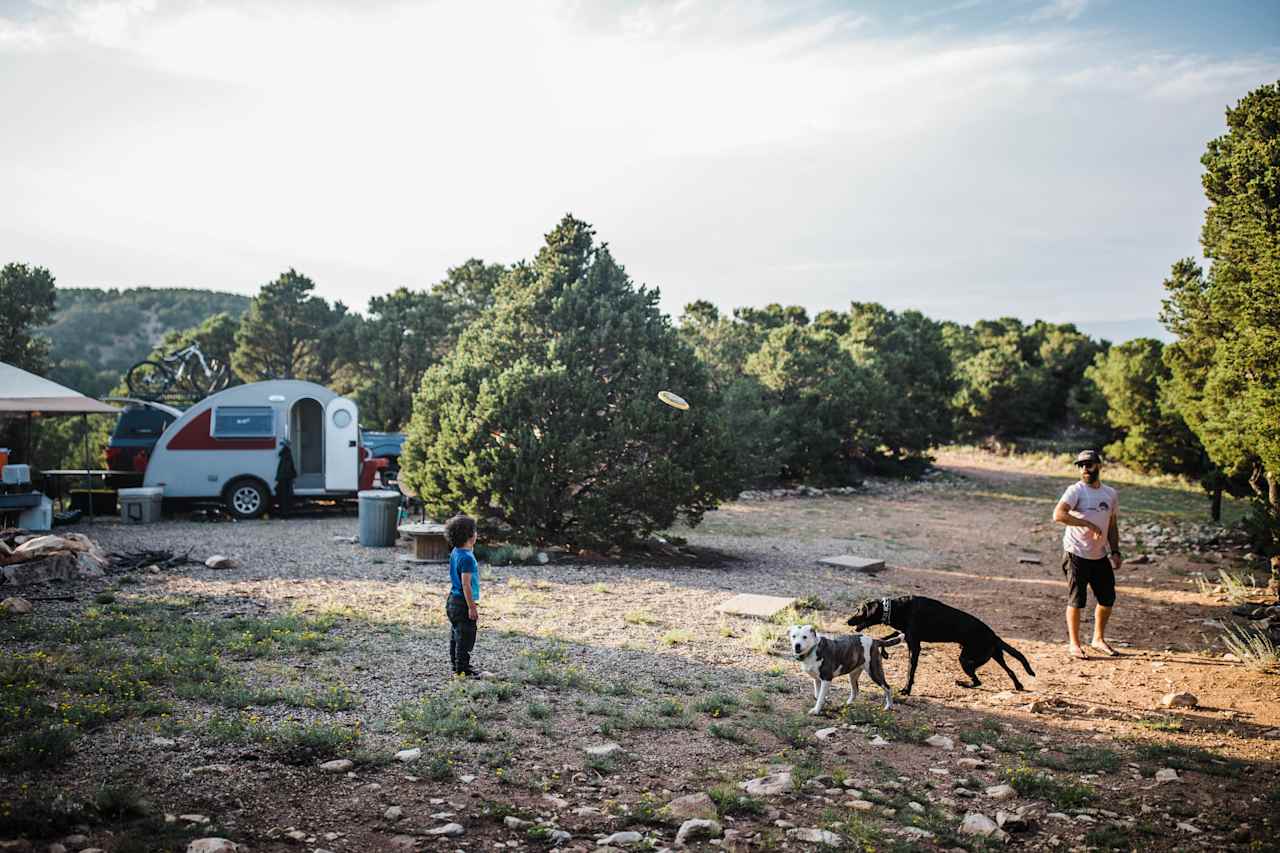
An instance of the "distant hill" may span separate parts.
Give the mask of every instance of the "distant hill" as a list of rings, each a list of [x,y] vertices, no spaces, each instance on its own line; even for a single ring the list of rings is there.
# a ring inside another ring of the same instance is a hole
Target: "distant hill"
[[[236,317],[243,315],[249,306],[250,297],[235,294],[198,290],[139,287],[122,289],[62,288],[57,289],[57,310],[54,322],[39,331],[52,341],[51,358],[53,362],[85,362],[96,370],[123,374],[132,364],[145,357],[167,332],[196,326],[212,315],[224,312]]]

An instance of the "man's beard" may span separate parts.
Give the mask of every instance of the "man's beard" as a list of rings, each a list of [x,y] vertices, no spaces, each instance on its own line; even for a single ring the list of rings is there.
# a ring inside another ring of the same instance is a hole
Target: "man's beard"
[[[1097,471],[1086,471],[1085,476],[1086,482],[1092,484],[1098,482],[1099,475]]]

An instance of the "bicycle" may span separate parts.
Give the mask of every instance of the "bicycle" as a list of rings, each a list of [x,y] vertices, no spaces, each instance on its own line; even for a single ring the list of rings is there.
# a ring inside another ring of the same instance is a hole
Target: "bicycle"
[[[177,387],[182,391],[188,391],[203,397],[226,388],[230,380],[230,372],[227,365],[216,359],[206,360],[197,343],[163,356],[157,361],[150,360],[139,362],[131,367],[126,377],[126,382],[131,394],[146,399],[159,399]]]

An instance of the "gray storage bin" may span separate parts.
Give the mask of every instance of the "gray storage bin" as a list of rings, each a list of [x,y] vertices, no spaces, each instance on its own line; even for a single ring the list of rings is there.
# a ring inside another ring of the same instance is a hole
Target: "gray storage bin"
[[[390,547],[395,545],[397,534],[397,527],[401,496],[398,491],[380,490],[367,490],[358,492],[359,540],[360,544],[371,547]]]
[[[125,523],[146,524],[158,522],[161,518],[163,487],[140,487],[138,488],[123,488],[118,491],[120,517]]]

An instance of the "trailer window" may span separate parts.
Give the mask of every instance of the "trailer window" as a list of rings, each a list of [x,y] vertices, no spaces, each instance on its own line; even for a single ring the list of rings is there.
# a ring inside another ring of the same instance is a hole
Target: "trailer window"
[[[228,406],[215,408],[213,422],[213,438],[255,438],[274,437],[274,410],[267,406]]]

